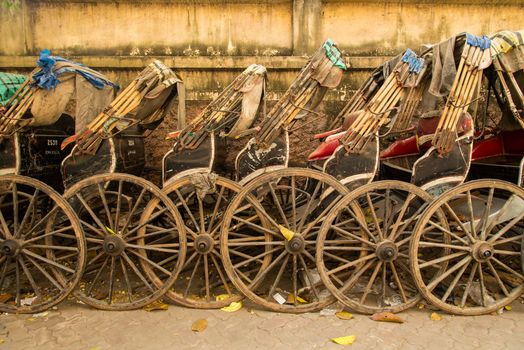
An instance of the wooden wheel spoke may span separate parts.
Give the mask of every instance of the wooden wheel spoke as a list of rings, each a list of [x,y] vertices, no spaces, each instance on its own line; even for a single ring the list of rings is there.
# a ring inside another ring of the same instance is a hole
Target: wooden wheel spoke
[[[18,255],[18,262],[22,268],[22,269],[28,280],[36,296],[40,299],[42,299],[42,295],[40,289],[36,283],[31,272],[30,271],[27,267],[24,260],[22,255]]]
[[[200,232],[201,230],[196,219],[195,218],[192,212],[188,206],[186,201],[185,199],[178,189],[173,190],[177,196],[179,201],[182,205],[184,207],[185,211],[190,218],[197,232]],[[178,204],[178,203],[179,202],[175,203]]]
[[[524,218],[524,212],[514,218],[501,229],[487,240],[488,242],[493,243],[497,241],[498,239],[504,235],[513,227]]]
[[[278,248],[274,248],[268,251],[264,251],[264,252],[250,258],[242,261],[234,265],[233,266],[234,269],[236,269],[241,266],[252,262],[253,261],[260,260],[260,258],[262,258],[266,256],[274,253],[282,249],[281,247],[276,247]]]
[[[46,271],[44,267],[40,265],[37,261],[28,256],[27,255],[27,260],[33,264],[40,272],[43,276],[47,278],[58,290],[63,291],[64,287],[54,278]]]
[[[471,239],[473,243],[478,237],[478,236],[475,229],[475,217],[473,208],[471,192],[467,190],[467,197],[468,209],[470,216],[470,229],[471,235],[470,239]]]
[[[465,290],[461,300],[460,307],[464,308],[468,296],[472,286],[474,277],[476,272],[477,272],[478,262],[474,262],[474,263],[467,281]]]
[[[139,253],[134,251],[135,250],[127,250],[131,253],[136,256],[144,262],[162,272],[168,276],[172,275],[171,274],[171,272],[159,265],[155,262],[151,260],[142,254]]]
[[[352,238],[371,247],[376,247],[376,244],[373,243],[369,241],[354,234],[342,229],[337,227],[338,226],[332,226],[332,230],[333,229],[339,233],[341,235]]]
[[[299,256],[300,262],[306,274],[307,280],[308,280],[314,295],[318,302],[319,300],[320,302],[320,293],[319,293],[311,275],[310,270],[309,270],[305,261],[301,254]]]
[[[148,224],[156,219],[161,215],[168,211],[168,208],[164,207],[153,214],[148,218],[146,222],[141,223],[132,229],[130,230],[125,234],[123,236],[124,239],[130,236]]]
[[[432,226],[447,234],[451,236],[457,240],[461,242],[466,246],[469,246],[469,242],[468,242],[454,233],[449,230],[446,229],[440,225],[430,220],[429,223]]]
[[[222,261],[219,259],[217,260],[213,254],[209,255],[218,273],[221,282],[228,295],[233,295],[233,294],[227,282],[225,275],[222,270],[221,265],[218,261]]]
[[[75,195],[87,211],[93,220],[99,227],[101,231],[105,233],[107,229],[104,224],[103,224],[83,197],[80,193],[76,193]]]
[[[397,218],[394,224],[393,224],[391,232],[388,239],[394,241],[395,241],[397,236],[397,232],[402,232],[402,230],[399,230],[399,227],[409,206],[409,205],[415,197],[416,196],[412,193],[411,192],[405,200],[397,216]],[[407,227],[404,224],[404,228]],[[426,206],[422,206],[420,207],[424,207]]]
[[[403,284],[400,279],[394,262],[389,262],[389,265],[396,283],[398,287],[400,294],[404,303],[408,303],[408,299],[404,290],[404,288]],[[410,276],[412,275],[410,274],[409,274]]]
[[[361,297],[359,302],[360,304],[364,304],[367,297],[380,270],[382,266],[382,261],[377,260],[377,264],[372,273]],[[385,288],[384,285],[383,288]]]
[[[385,235],[384,234],[381,229],[381,226],[378,220],[374,206],[374,205],[371,199],[369,192],[366,192],[366,199],[368,207],[372,215],[372,218],[376,228],[380,241],[384,240]]]
[[[74,270],[66,266],[49,259],[41,256],[30,251],[26,249],[23,249],[22,252],[27,255],[60,269],[67,272],[74,274],[75,272]]]
[[[472,249],[468,246],[459,246],[450,244],[435,242],[420,241],[419,243],[419,247],[428,248],[445,248],[462,251],[471,252]]]
[[[359,228],[360,228],[370,237],[372,237],[375,242],[379,242],[380,240],[380,238],[378,238],[368,229],[367,224],[366,222],[362,222],[355,214],[354,212],[347,207],[345,207],[345,211],[349,213],[357,222],[359,224]],[[339,226],[337,225],[333,225],[333,228]]]
[[[267,267],[266,269],[258,273],[254,279],[253,279],[249,285],[249,288],[253,288],[266,277],[271,270],[279,263],[282,258],[288,254],[286,251],[284,251],[278,255]]]
[[[278,271],[274,281],[271,285],[268,294],[266,298],[267,301],[270,301],[273,296],[275,292],[276,288],[280,282],[281,279],[287,265],[288,264],[290,255],[287,255],[284,261],[281,265]]]
[[[200,264],[201,258],[202,260],[202,255],[198,255],[197,261],[196,261],[189,279],[187,283],[186,289],[184,290],[184,294],[183,294],[186,299],[189,294],[190,288],[197,271]]]
[[[333,274],[351,267],[369,260],[371,259],[375,259],[377,257],[375,252],[371,254],[367,255],[366,255],[349,263],[340,266],[334,269],[327,272],[328,276]]]
[[[99,269],[98,269],[96,274],[94,278],[91,282],[88,289],[86,291],[86,296],[88,296],[88,297],[92,295],[93,290],[101,276],[103,271],[107,265],[109,261],[110,257],[108,256],[107,255],[103,262]]]
[[[204,273],[205,285],[206,297],[206,301],[209,302],[210,300],[210,292],[209,273],[209,269],[208,256],[206,253],[204,256]]]
[[[437,268],[440,268],[439,264],[443,262],[446,262],[463,256],[464,255],[469,254],[466,252],[457,252],[459,253],[455,253],[431,260],[419,265],[419,269],[424,269],[424,268],[433,266],[437,265]]]
[[[460,226],[462,230],[470,240],[470,242],[475,242],[475,240],[472,235],[472,234],[464,225],[460,219],[455,212],[448,203],[444,203],[445,206],[447,210],[451,215],[456,223]],[[464,239],[465,244],[468,244]],[[450,233],[451,235],[451,232],[447,232]]]
[[[441,300],[444,302],[446,302],[448,298],[451,294],[452,292],[455,288],[458,282],[464,273],[471,262],[472,261],[468,261],[467,263],[462,266],[448,287],[445,293],[442,297]]]
[[[133,207],[127,216],[126,221],[125,220],[123,227],[122,225],[121,233],[124,235],[128,234],[127,233],[128,228],[133,216],[138,208],[145,195],[147,191],[144,187],[140,193]]]
[[[160,244],[156,245],[148,244],[147,245],[133,244],[126,243],[126,247],[136,249],[140,249],[159,252],[168,253],[178,254],[180,250],[165,248],[171,246],[171,244]],[[178,246],[180,245],[177,243],[173,243]]]
[[[126,291],[128,296],[128,300],[130,304],[131,303],[133,299],[133,293],[131,283],[128,275],[127,268],[126,268],[122,257],[119,257],[119,260],[122,273],[124,277],[124,281],[126,285]]]
[[[273,202],[278,210],[279,213],[282,219],[285,226],[291,229],[291,227],[288,221],[280,202],[276,194],[272,184],[271,182],[268,182],[267,186],[269,187],[271,195],[273,199]]]
[[[504,269],[512,274],[516,276],[523,281],[524,281],[524,275],[518,272],[507,265],[498,259],[494,257],[492,257],[491,260]]]
[[[488,266],[492,276],[496,279],[497,283],[498,284],[500,289],[504,294],[508,298],[510,294],[507,289],[496,270],[491,262],[489,260],[485,262]]]
[[[355,270],[351,275],[351,276],[344,284],[344,285],[339,288],[339,291],[343,293],[347,290],[351,290],[352,287],[356,284],[358,280],[370,267],[374,265],[375,259],[368,261],[363,265]]]
[[[156,291],[155,290],[147,280],[145,277],[138,269],[125,252],[122,252],[122,257],[135,274],[149,290],[149,291],[153,293]]]
[[[40,190],[39,189],[35,189],[35,191],[32,196],[24,215],[20,224],[19,231],[22,232],[30,216],[30,214],[34,209]]]
[[[110,209],[103,189],[100,183],[97,183],[98,192],[103,204],[104,210],[106,214],[109,226],[113,231],[117,230],[117,227],[115,227],[116,221],[114,224],[113,222]]]
[[[222,186],[218,194],[217,199],[215,203],[211,217],[211,218],[208,225],[207,232],[212,232],[213,226],[213,224],[215,221],[216,216],[220,207],[221,202],[223,198],[227,201],[227,200],[224,196],[225,187],[223,186]],[[218,228],[221,225],[217,225]],[[213,233],[209,233],[212,235],[213,237]]]
[[[427,285],[427,290],[432,291],[437,285],[454,272],[461,268],[463,265],[469,263],[472,259],[472,257],[468,255],[462,259],[451,268],[450,268],[442,274],[438,275]]]
[[[109,288],[108,295],[108,303],[111,304],[113,303],[113,292],[114,288],[115,272],[115,262],[116,258],[115,256],[111,256],[111,260],[109,276],[109,283],[108,290]],[[121,185],[119,185],[119,193],[121,189]]]
[[[116,206],[116,210],[114,222],[115,228],[119,227],[120,225],[121,202],[122,200],[123,180],[119,180],[118,183],[117,201]]]
[[[298,226],[297,231],[300,232],[302,231],[302,228],[306,219],[306,217],[308,217],[310,213],[311,205],[315,199],[316,197],[317,199],[318,191],[320,190],[322,182],[318,180],[314,190],[309,199],[307,203],[303,214],[301,218]]]
[[[487,201],[481,222],[482,225],[480,239],[482,240],[486,240],[486,230],[493,200],[494,192],[494,187],[491,187],[489,193]]]
[[[233,216],[233,220],[234,219],[247,225],[248,226],[253,228],[258,231],[262,233],[267,233],[272,235],[280,239],[283,239],[282,234],[278,233],[275,232],[257,224],[248,221],[241,218],[237,216]],[[274,226],[278,228],[278,225]]]

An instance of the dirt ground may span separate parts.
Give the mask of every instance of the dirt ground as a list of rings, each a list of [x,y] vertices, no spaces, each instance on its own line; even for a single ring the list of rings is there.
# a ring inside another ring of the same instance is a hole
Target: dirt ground
[[[404,324],[371,321],[369,316],[355,314],[353,319],[342,320],[333,315],[324,316],[319,312],[297,315],[277,313],[260,310],[248,302],[244,302],[244,307],[236,312],[230,313],[219,310],[196,310],[170,305],[168,310],[148,312],[141,310],[122,312],[112,312],[95,310],[71,301],[60,304],[57,309],[38,315],[0,314],[0,349],[19,350],[37,349],[42,350],[98,350],[121,349],[129,350],[200,349],[401,349],[524,349],[524,300],[520,299],[511,305],[511,310],[499,314],[473,317],[455,316],[439,313],[443,318],[439,321],[431,320],[430,315],[434,311],[427,307],[411,309],[400,314]],[[344,346],[333,343],[330,338],[351,335],[356,337],[352,346]],[[199,319],[207,320],[207,328],[199,333],[191,331],[192,324]]]
[[[314,134],[326,131],[328,120],[334,117],[342,106],[341,102],[328,102],[322,104],[318,107],[318,111],[323,114],[320,117],[313,114],[309,114],[295,124],[296,130],[290,134],[290,164],[295,165],[304,165],[309,154],[318,146],[319,142],[312,139]],[[173,114],[166,117],[162,123],[145,139],[146,158],[147,160],[145,177],[160,186],[160,172],[163,156],[173,147],[173,141],[164,139],[169,132],[177,130],[177,126],[176,115]],[[247,136],[238,140],[227,140],[227,150],[226,167],[229,171],[233,171],[234,160],[237,154],[245,145],[249,139]],[[189,122],[199,114],[207,105],[210,101],[186,101],[186,108],[187,122]],[[267,108],[268,112],[277,101],[268,101]],[[260,115],[253,125],[257,125],[260,121]]]

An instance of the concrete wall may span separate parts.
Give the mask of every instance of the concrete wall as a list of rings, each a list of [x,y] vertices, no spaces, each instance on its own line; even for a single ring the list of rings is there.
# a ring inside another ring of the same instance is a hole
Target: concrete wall
[[[436,42],[461,31],[468,31],[474,34],[488,34],[501,29],[517,30],[524,26],[521,20],[524,16],[524,1],[484,1],[466,0],[422,1],[400,0],[393,1],[291,0],[160,0],[150,1],[128,0],[21,0],[19,8],[10,11],[0,7],[0,70],[29,71],[34,65],[36,56],[41,49],[48,48],[54,53],[75,59],[104,72],[124,84],[152,58],[159,58],[178,70],[187,83],[190,99],[209,99],[246,66],[256,61],[269,67],[271,97],[276,98],[289,84],[305,61],[303,55],[310,54],[328,37],[334,38],[349,57],[352,67],[340,88],[329,95],[330,100],[343,100],[365,77],[368,72],[388,57],[397,53],[409,46],[416,49],[421,43]]]

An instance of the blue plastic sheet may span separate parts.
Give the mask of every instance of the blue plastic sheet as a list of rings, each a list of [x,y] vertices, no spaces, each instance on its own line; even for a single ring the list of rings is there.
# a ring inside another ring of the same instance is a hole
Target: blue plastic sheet
[[[46,49],[41,51],[39,59],[37,63],[41,70],[32,76],[33,80],[38,87],[49,90],[55,88],[60,83],[59,76],[65,73],[75,73],[82,76],[94,86],[99,89],[102,89],[106,86],[116,87],[111,81],[104,79],[96,72],[85,66],[80,63],[74,62],[63,58],[59,56],[52,56],[50,51]],[[65,62],[69,63],[68,65],[54,70],[56,62]]]

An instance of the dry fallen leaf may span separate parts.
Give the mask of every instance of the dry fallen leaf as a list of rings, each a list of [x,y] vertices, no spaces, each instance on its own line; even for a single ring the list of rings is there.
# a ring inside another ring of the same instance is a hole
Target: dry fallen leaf
[[[194,332],[200,332],[204,331],[207,327],[208,325],[208,321],[205,319],[199,319],[192,324],[191,330]]]
[[[430,319],[434,321],[438,321],[442,320],[442,316],[437,313],[436,314],[435,312],[430,315]]]
[[[279,224],[278,227],[281,233],[286,239],[286,240],[290,241],[293,237],[294,236],[294,232],[283,226]]]
[[[417,305],[418,309],[422,309],[426,307],[425,306],[423,303],[420,303]]]
[[[370,318],[375,321],[385,322],[400,323],[404,323],[404,320],[398,316],[390,312],[379,312],[381,313],[376,313],[371,316]]]
[[[339,311],[341,312],[336,312],[335,315],[340,319],[345,320],[349,320],[353,318],[353,315],[350,313],[346,311]]]
[[[229,298],[229,295],[225,294],[219,294],[221,295],[217,295],[215,298],[216,301],[221,301],[225,300]]]
[[[6,341],[4,339],[0,338],[0,344],[2,344]]]
[[[295,298],[295,297],[293,293],[289,293],[286,302],[288,304],[294,304]],[[307,301],[299,296],[296,296],[297,303],[304,304],[308,303]]]
[[[230,312],[234,312],[239,310],[243,307],[242,302],[232,302],[230,305],[225,307],[221,308],[222,311]]]
[[[331,338],[331,341],[338,344],[343,345],[349,345],[353,344],[356,339],[356,336],[352,335],[348,336],[334,338]]]
[[[11,299],[12,297],[13,299],[13,295],[8,293],[3,293],[5,294],[0,294],[0,303],[5,303]]]
[[[149,312],[152,311],[161,310],[163,311],[168,310],[168,304],[167,304],[160,300],[157,300],[143,307],[144,310]]]

